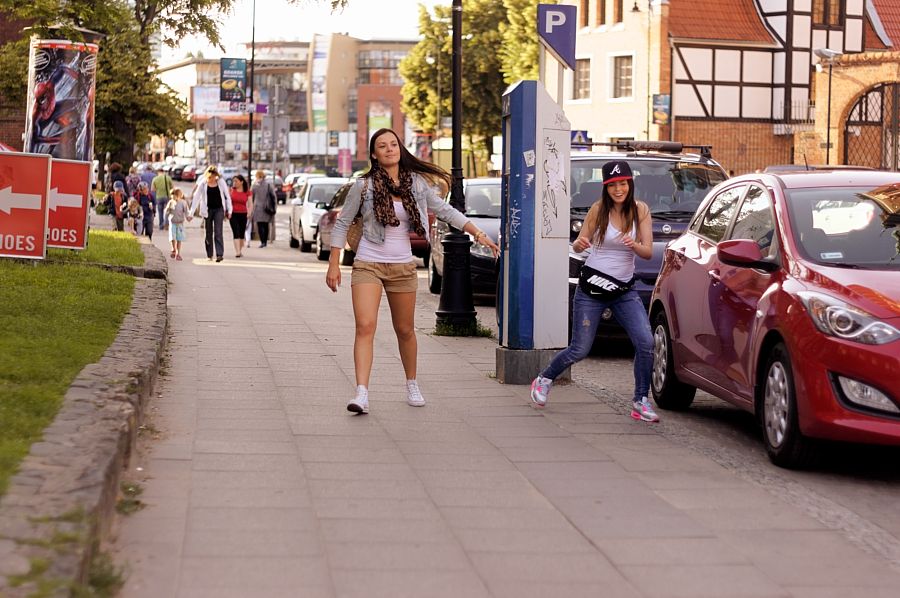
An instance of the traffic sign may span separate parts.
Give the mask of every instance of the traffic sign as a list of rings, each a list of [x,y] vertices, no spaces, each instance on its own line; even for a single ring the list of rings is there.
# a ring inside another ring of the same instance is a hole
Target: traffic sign
[[[51,162],[51,156],[43,154],[17,153],[4,153],[0,154],[0,257],[13,257],[43,259],[46,254],[46,236],[48,217],[48,204]]]
[[[82,161],[57,160],[53,159],[51,167],[48,227],[48,247],[75,249],[84,249],[87,244],[88,213],[91,179],[91,163]]]
[[[559,62],[574,70],[576,63],[575,54],[576,40],[577,6],[561,5],[538,4],[538,26],[539,40]]]

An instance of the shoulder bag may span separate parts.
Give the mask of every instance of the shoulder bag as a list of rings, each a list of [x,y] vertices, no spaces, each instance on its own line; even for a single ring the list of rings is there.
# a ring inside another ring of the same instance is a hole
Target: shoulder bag
[[[625,282],[586,265],[582,265],[579,277],[579,287],[583,292],[591,297],[601,301],[610,301],[619,297],[631,289],[635,282],[634,276],[630,281]]]

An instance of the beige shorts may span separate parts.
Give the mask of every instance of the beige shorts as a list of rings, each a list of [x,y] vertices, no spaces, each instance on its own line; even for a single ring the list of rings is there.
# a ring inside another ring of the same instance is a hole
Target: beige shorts
[[[380,284],[386,292],[416,292],[418,285],[418,279],[415,262],[401,263],[376,263],[356,260],[353,265],[351,277],[351,287],[360,284]]]

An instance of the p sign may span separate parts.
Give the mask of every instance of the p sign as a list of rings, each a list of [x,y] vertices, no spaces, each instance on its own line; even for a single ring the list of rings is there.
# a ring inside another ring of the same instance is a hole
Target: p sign
[[[538,4],[538,31],[540,40],[556,59],[571,69],[575,69],[576,22],[577,16],[577,6]]]
[[[11,257],[43,259],[46,253],[46,236],[51,156],[42,154],[14,153],[0,152],[0,257]]]
[[[48,246],[58,248],[81,249],[86,248],[88,210],[91,175],[91,163],[82,161],[59,160],[53,159],[52,164],[49,203],[48,235],[49,239]]]

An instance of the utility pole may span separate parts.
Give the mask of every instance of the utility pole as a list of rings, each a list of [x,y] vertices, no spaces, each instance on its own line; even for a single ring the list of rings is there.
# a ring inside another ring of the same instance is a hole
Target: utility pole
[[[254,79],[255,57],[255,9],[256,1],[253,0],[252,11],[251,55],[250,64],[250,79],[248,87],[248,92],[247,105],[253,107],[249,110],[248,117],[248,128],[249,132],[248,137],[248,181],[252,181],[253,155],[253,129],[255,109],[254,96]]]

